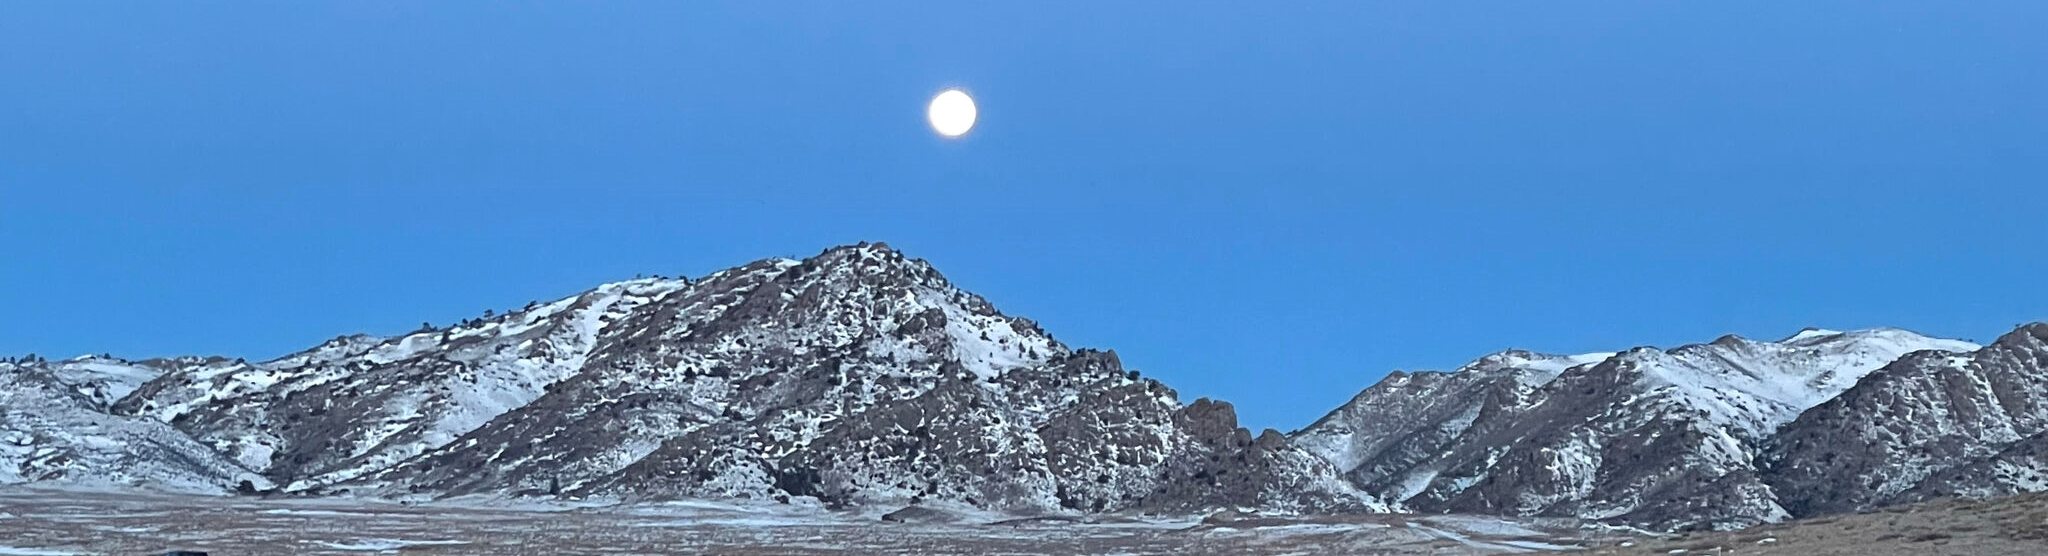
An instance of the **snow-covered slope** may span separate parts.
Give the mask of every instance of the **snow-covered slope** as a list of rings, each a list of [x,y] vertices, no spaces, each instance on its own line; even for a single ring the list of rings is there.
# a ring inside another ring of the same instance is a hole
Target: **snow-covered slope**
[[[1735,526],[1782,519],[1788,515],[1755,478],[1751,464],[1757,445],[1802,411],[1845,390],[1865,374],[1905,354],[1922,350],[1968,350],[1977,347],[1965,342],[1930,338],[1896,328],[1847,332],[1809,330],[1777,342],[1757,342],[1733,336],[1668,350],[1638,348],[1615,354],[1552,356],[1513,351],[1492,355],[1450,373],[1393,374],[1315,424],[1292,435],[1297,443],[1335,462],[1357,486],[1375,495],[1414,510],[1573,516],[1624,521],[1658,527]]]
[[[1355,480],[1392,501],[1406,500],[1418,494],[1441,470],[1422,464],[1459,439],[1484,414],[1490,417],[1506,409],[1526,407],[1533,392],[1571,367],[1596,363],[1614,355],[1610,352],[1565,356],[1510,350],[1482,357],[1451,372],[1422,371],[1411,374],[1397,371],[1310,426],[1291,435],[1298,445],[1328,460]]]
[[[1965,341],[1932,338],[1896,328],[1878,328],[1851,332],[1807,330],[1779,342],[1756,342],[1729,335],[1709,344],[1685,346],[1666,352],[1638,348],[1628,354],[1640,370],[1649,394],[1676,408],[1700,411],[1704,419],[1750,441],[1760,440],[1801,412],[1841,393],[1867,374],[1904,355],[1922,350],[1964,352],[1980,347]]]
[[[829,503],[944,501],[991,508],[1099,510],[1249,506],[1285,510],[1377,507],[1336,476],[1334,468],[1275,434],[1256,439],[1238,426],[1227,404],[1202,401],[1184,408],[1171,389],[1122,368],[1113,353],[1068,349],[1028,320],[1003,315],[983,299],[953,286],[929,266],[877,243],[831,249],[807,260],[768,259],[694,280],[654,279],[615,283],[563,300],[392,338],[344,337],[277,361],[224,363],[170,373],[133,388],[114,411],[162,420],[294,492],[571,494],[627,497],[734,496],[765,498],[813,497]]]
[[[171,369],[222,361],[193,358],[132,362],[108,356],[84,356],[59,362],[47,362],[42,366],[54,379],[98,407],[103,409],[133,392],[144,384],[164,374]]]
[[[639,280],[605,285],[585,294],[439,329],[428,329],[393,338],[347,336],[275,361],[212,368],[169,376],[148,384],[117,406],[121,411],[150,416],[175,425],[252,469],[262,470],[293,490],[353,479],[442,446],[506,412],[535,400],[550,386],[581,370],[603,329],[646,301],[687,286],[682,280]]]
[[[2048,324],[2038,323],[2023,326],[1971,353],[1921,353],[1901,359],[1870,375],[1839,396],[1808,411],[1779,432],[1760,459],[1765,476],[1789,509],[1801,515],[1857,510],[1906,499],[1948,495],[1984,495],[2042,490],[2048,470],[2042,435],[2048,431]]]
[[[241,468],[169,426],[149,419],[107,413],[108,400],[133,389],[143,381],[181,365],[204,365],[204,360],[130,362],[109,358],[82,358],[60,362],[30,361],[0,363],[0,483],[34,482],[104,488],[135,488],[178,492],[225,493],[245,480],[258,487],[270,486],[264,478]]]

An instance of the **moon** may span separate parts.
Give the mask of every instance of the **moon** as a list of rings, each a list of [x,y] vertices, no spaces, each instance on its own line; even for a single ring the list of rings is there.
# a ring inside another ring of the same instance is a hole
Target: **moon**
[[[930,101],[927,112],[928,119],[933,129],[941,135],[950,138],[960,137],[968,132],[975,123],[978,115],[973,99],[960,89],[949,89],[940,93]]]

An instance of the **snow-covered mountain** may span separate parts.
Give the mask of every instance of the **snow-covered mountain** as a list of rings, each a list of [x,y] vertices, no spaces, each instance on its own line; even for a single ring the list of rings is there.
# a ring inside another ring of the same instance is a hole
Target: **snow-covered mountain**
[[[1331,461],[1352,480],[1388,501],[1399,502],[1414,498],[1436,478],[1437,471],[1425,462],[1459,441],[1476,423],[1502,418],[1501,411],[1531,405],[1530,395],[1567,369],[1604,360],[1614,353],[1562,356],[1510,350],[1483,357],[1451,372],[1393,373],[1310,426],[1291,435],[1298,445]]]
[[[2048,490],[2048,322],[2019,327],[1979,350],[1967,353],[1917,353],[1899,360],[1866,377],[1853,388],[1803,414],[1771,440],[1761,460],[1765,478],[1788,509],[1803,515],[1858,510],[1891,503],[1954,495],[1983,496]]]
[[[834,248],[806,260],[769,259],[694,279],[645,279],[609,284],[570,298],[389,338],[346,336],[277,360],[257,363],[219,360],[126,372],[98,370],[91,396],[99,415],[154,428],[234,471],[252,470],[288,493],[442,494],[489,493],[647,498],[725,496],[782,499],[811,497],[829,504],[943,502],[998,509],[1087,511],[1253,507],[1275,510],[1384,509],[1337,476],[1335,468],[1272,431],[1256,437],[1238,426],[1229,404],[1201,399],[1185,407],[1167,386],[1124,369],[1113,352],[1069,349],[1028,320],[1003,315],[982,298],[954,287],[927,264],[877,243]]]
[[[393,338],[340,337],[303,352],[265,363],[213,367],[171,374],[146,384],[116,405],[118,412],[146,415],[174,425],[250,469],[259,470],[294,491],[355,479],[442,446],[505,413],[538,399],[548,387],[582,370],[601,330],[649,300],[683,287],[683,281],[640,280],[606,285],[577,296],[503,315]]]
[[[1411,510],[1568,516],[1621,521],[1661,528],[1745,525],[1788,518],[1751,466],[1759,445],[1805,410],[1846,390],[1864,375],[1908,353],[1924,350],[1966,351],[1978,347],[1966,342],[1930,338],[1896,328],[1847,332],[1808,330],[1773,343],[1731,336],[1668,350],[1637,348],[1622,352],[1561,356],[1512,351],[1487,356],[1453,372],[1394,373],[1316,423],[1291,435],[1299,445],[1334,462],[1360,489]]]
[[[0,483],[33,482],[103,488],[137,487],[184,492],[224,494],[248,480],[253,487],[269,487],[269,481],[220,456],[169,425],[152,419],[109,413],[109,405],[146,382],[168,372],[222,365],[226,360],[179,359],[131,362],[105,357],[86,357],[58,362],[35,360],[0,362]]]
[[[2028,325],[1984,347],[1887,328],[1840,332],[1810,329],[1774,342],[1727,336],[1705,344],[1572,355],[1501,351],[1449,372],[1394,373],[1310,426],[1289,435],[1240,429],[1230,404],[1203,399],[1184,406],[1173,389],[1124,368],[1114,352],[1068,348],[1029,320],[1002,314],[984,299],[954,286],[928,265],[878,243],[832,248],[806,260],[769,259],[691,279],[652,278],[605,284],[579,295],[392,337],[344,336],[269,362],[215,358],[0,360],[0,483],[35,482],[217,493],[246,489],[401,496],[484,494],[642,499],[735,497],[844,504],[935,503],[1021,511],[1191,511],[1232,506],[1284,511],[1402,510],[1588,518],[1656,528],[1733,527],[1948,495],[1977,496],[2048,490],[2048,324]]]

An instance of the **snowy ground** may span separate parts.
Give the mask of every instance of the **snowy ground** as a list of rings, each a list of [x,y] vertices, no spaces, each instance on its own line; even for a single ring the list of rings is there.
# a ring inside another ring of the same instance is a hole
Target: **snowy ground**
[[[409,505],[365,500],[224,498],[103,493],[0,487],[0,554],[149,554],[175,549],[208,551],[218,554],[891,554],[1477,554],[1552,552],[1582,546],[1611,546],[1628,539],[1624,533],[1581,527],[1574,523],[1443,516],[1378,515],[1337,518],[1245,518],[1226,522],[1193,518],[1020,519],[969,513],[953,523],[886,523],[878,511],[837,512],[778,505],[744,505],[715,502],[597,507],[493,503],[477,501]]]

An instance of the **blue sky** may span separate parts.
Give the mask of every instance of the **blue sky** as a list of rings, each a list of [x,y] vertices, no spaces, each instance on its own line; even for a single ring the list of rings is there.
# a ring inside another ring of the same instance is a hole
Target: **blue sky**
[[[833,244],[885,240],[1076,346],[1105,347],[1184,394],[1231,399],[1249,427],[1299,428],[1393,369],[1448,368],[1503,347],[1570,352],[1706,341],[1726,332],[1772,339],[1811,325],[1839,328],[1891,325],[1986,342],[2019,322],[2048,318],[2048,3],[1851,2],[1460,2],[1150,3],[713,2],[501,3],[162,3],[16,2],[0,4],[0,301],[0,353],[277,356],[346,332],[395,333],[560,296],[634,274],[697,275],[767,256],[809,255]],[[966,141],[939,140],[922,121],[923,102],[948,85],[973,91],[983,116]]]

